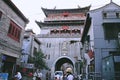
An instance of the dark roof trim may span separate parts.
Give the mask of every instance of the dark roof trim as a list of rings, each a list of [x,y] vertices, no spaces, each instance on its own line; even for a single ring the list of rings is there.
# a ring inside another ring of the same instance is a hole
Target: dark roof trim
[[[34,34],[35,34],[32,29],[28,29],[24,31],[26,32],[30,32]]]
[[[48,14],[58,13],[62,13],[66,12],[73,13],[84,12],[88,12],[91,6],[87,6],[87,7],[80,8],[68,9],[52,9],[42,8],[44,7],[41,8],[43,11],[46,17],[47,15],[48,17]]]
[[[41,27],[40,22],[36,21],[35,21],[37,25],[41,28],[42,26]]]
[[[29,23],[29,21],[22,13],[15,5],[11,0],[3,0],[15,13],[19,16],[27,23]]]
[[[35,38],[34,36],[34,41],[36,41],[40,46],[41,43],[36,36]]]
[[[101,25],[106,26],[115,25],[119,25],[120,27],[120,22],[109,22],[111,23],[107,22],[109,23],[104,23]]]
[[[58,25],[84,25],[84,20],[80,22],[41,22],[35,21],[40,28],[41,28],[45,26],[49,26]]]
[[[81,42],[84,43],[85,40],[88,32],[91,25],[91,18],[88,12],[86,22],[85,21],[85,26],[83,32],[83,34],[81,38]]]
[[[102,24],[104,28],[105,27],[111,27],[114,26],[112,27],[116,26],[120,27],[120,21],[119,23],[117,22],[113,22],[111,23],[104,23]]]

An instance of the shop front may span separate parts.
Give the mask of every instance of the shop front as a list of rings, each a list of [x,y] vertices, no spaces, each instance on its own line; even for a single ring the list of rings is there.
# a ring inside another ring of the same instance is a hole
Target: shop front
[[[4,54],[0,57],[2,57],[2,60],[1,65],[2,63],[1,69],[1,73],[8,73],[8,77],[11,78],[12,78],[12,75],[13,77],[16,70],[16,58],[11,56],[5,55]]]

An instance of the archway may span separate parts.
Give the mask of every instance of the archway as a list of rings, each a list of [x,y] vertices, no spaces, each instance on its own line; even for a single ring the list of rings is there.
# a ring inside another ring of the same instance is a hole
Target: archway
[[[70,67],[70,65],[73,69],[74,65],[73,62],[69,59],[65,57],[63,58],[61,58],[56,62],[55,67],[55,71],[58,71],[62,70],[63,71],[64,70],[63,67]]]

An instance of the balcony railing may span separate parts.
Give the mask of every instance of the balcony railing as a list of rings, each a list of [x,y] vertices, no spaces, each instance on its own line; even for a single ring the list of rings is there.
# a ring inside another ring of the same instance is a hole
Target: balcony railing
[[[53,17],[51,17],[43,19],[46,21],[60,21],[73,20],[85,20],[87,18],[85,17],[74,17],[76,16],[68,17],[60,17],[62,16],[58,17],[60,16],[52,18]]]

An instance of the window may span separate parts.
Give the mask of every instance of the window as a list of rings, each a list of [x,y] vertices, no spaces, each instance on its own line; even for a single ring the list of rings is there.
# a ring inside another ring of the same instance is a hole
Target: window
[[[103,18],[107,18],[111,19],[116,18],[120,18],[120,12],[116,10],[117,11],[111,10],[107,10],[109,11],[103,11]]]
[[[103,18],[106,18],[107,17],[107,13],[103,13]]]
[[[51,47],[51,43],[47,43],[47,48],[50,48]]]
[[[59,33],[59,30],[54,29],[53,31],[52,29],[50,33],[52,34],[56,34]]]
[[[81,31],[79,29],[76,29],[72,30],[72,33],[76,34],[79,33],[80,35]]]
[[[34,49],[33,55],[35,55],[37,51],[37,48],[35,46]]]
[[[120,13],[117,12],[116,15],[117,18],[120,18]]]
[[[49,49],[51,47],[51,43],[49,43]]]
[[[105,39],[108,40],[114,40],[118,38],[118,34],[120,31],[120,24],[114,23],[106,23],[105,25],[104,23],[104,27]]]
[[[68,12],[64,12],[63,15],[64,17],[68,17],[69,15],[69,13]]]
[[[8,32],[8,36],[13,39],[17,41],[21,40],[20,39],[21,34],[20,36],[21,32],[21,28],[15,23],[14,23],[11,19],[9,28]]]
[[[0,21],[2,17],[2,12],[0,10]]]

